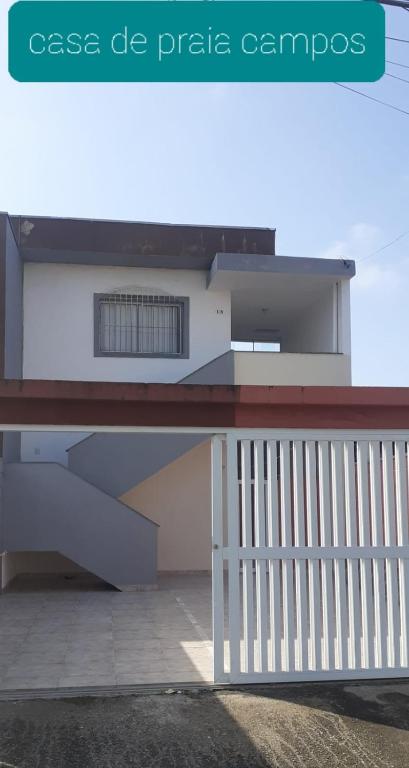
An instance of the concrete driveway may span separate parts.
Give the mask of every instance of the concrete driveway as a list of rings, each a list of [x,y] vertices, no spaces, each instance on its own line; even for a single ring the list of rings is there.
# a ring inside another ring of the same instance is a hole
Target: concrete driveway
[[[20,768],[269,768],[406,768],[409,764],[409,682],[392,682],[383,683],[274,686],[236,691],[193,691],[180,694],[145,694],[131,697],[11,702],[0,703],[0,767]]]

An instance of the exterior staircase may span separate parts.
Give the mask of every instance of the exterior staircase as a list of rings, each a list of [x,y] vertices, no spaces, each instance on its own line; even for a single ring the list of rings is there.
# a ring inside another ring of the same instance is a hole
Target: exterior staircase
[[[4,520],[4,549],[9,552],[22,551],[57,551],[120,590],[126,590],[156,585],[157,543],[157,525],[104,491],[57,463],[9,463],[4,465],[3,490],[3,501],[7,514]]]
[[[158,433],[95,433],[68,449],[68,466],[70,471],[114,497],[118,498],[183,455],[208,439],[208,435],[193,435]]]

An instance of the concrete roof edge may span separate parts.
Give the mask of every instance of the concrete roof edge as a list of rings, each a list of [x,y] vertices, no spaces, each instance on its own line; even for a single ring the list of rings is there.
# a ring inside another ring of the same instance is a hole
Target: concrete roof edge
[[[150,221],[127,219],[109,219],[101,218],[50,216],[15,214],[0,211],[0,214],[4,213],[11,219],[22,219],[47,221],[78,222],[94,224],[108,224],[119,225],[123,224],[136,226],[141,225],[178,228],[238,230],[249,231],[277,232],[276,227],[249,226],[240,224],[235,225],[213,224],[190,224],[166,222]]]
[[[250,271],[296,274],[300,272],[311,275],[329,274],[351,280],[356,274],[355,260],[330,259],[309,257],[298,257],[264,254],[249,254],[218,252],[215,256],[211,268],[211,275],[215,274],[218,270],[252,272]]]
[[[284,404],[298,406],[318,405],[343,406],[356,405],[395,408],[409,405],[409,387],[387,387],[267,386],[172,384],[47,380],[20,380],[2,379],[0,383],[0,399],[55,399],[155,402],[170,403],[174,402],[195,403],[237,403],[250,406],[279,406]]]

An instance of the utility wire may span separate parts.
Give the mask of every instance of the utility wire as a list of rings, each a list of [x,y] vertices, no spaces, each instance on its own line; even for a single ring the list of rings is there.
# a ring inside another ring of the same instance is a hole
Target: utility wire
[[[409,230],[406,231],[400,234],[400,235],[376,250],[367,254],[361,258],[355,259],[356,263],[360,263],[381,253],[388,249],[401,240],[408,236],[409,236]],[[283,258],[303,258],[299,256],[295,257],[294,254],[287,254],[277,253],[276,256]],[[344,256],[340,255],[336,259],[346,262],[351,260],[350,256]]]
[[[406,1],[408,0],[378,0],[379,4],[386,5],[394,7],[401,8],[404,10],[409,10],[409,2]]]
[[[386,39],[397,42],[409,44],[409,40],[407,39],[397,38],[389,36],[386,36]]]
[[[360,263],[379,254],[392,246],[396,243],[409,235],[409,229],[401,234],[393,240],[389,242],[380,248],[368,254],[360,259],[358,259],[357,263]]]
[[[388,72],[385,72],[385,76],[392,78],[405,83],[409,84],[409,80],[395,75]]]
[[[409,69],[409,65],[396,62],[390,60],[386,60],[386,63],[404,68]]]
[[[335,82],[334,84],[346,90],[361,96],[369,100],[382,105],[393,110],[409,116],[409,111],[403,109],[369,95],[365,93],[345,85],[338,82]]]

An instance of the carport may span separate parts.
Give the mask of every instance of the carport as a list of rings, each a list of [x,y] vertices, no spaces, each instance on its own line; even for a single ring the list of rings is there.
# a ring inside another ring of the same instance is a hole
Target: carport
[[[212,438],[213,588],[210,602],[210,579],[177,578],[163,582],[157,592],[126,593],[104,592],[7,593],[1,597],[2,687],[74,687],[193,682],[263,682],[372,677],[406,676],[408,665],[408,477],[409,393],[407,389],[187,386],[36,381],[0,382],[0,419],[2,431],[43,430],[201,433]]]

